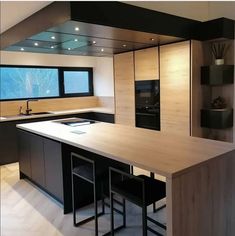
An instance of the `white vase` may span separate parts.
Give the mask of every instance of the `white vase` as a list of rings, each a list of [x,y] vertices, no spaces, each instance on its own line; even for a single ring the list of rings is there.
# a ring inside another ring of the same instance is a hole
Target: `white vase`
[[[215,65],[224,65],[224,59],[215,59]]]

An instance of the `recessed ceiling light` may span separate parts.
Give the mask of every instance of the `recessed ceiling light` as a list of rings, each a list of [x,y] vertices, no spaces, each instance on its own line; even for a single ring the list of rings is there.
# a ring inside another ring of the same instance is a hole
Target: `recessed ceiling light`
[[[51,36],[51,40],[52,38],[54,41],[55,37],[56,36]]]
[[[91,42],[94,44],[96,44],[96,41]]]
[[[152,41],[156,40],[154,38],[150,38],[151,42]]]
[[[124,44],[121,46],[125,47],[128,45]]]
[[[71,48],[68,48],[68,50],[71,50]]]
[[[74,39],[75,42],[79,41],[77,40],[79,39]]]
[[[79,31],[79,27],[75,27],[75,31]]]
[[[102,48],[101,51],[102,52],[105,50]]]
[[[49,47],[52,49],[54,49],[54,46]]]
[[[22,51],[24,51],[24,48],[19,49]]]
[[[39,45],[36,41],[34,44],[34,46],[38,46]]]

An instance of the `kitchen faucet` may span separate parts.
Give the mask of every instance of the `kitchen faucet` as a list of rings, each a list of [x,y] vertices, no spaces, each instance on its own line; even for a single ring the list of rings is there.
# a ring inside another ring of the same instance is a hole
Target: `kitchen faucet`
[[[30,115],[30,112],[33,110],[29,108],[29,102],[36,101],[38,101],[38,99],[28,99],[26,102],[26,111],[25,115]]]

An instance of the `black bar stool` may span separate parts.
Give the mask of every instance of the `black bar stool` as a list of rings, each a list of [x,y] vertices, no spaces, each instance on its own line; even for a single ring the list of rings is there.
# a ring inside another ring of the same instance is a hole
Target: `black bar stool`
[[[163,208],[164,206],[157,209],[156,208],[156,204],[154,201],[153,206],[153,212],[155,213],[159,210]],[[131,165],[130,168],[130,173],[134,175],[134,166]],[[153,172],[150,172],[150,177],[154,179],[155,177]]]
[[[148,221],[150,221],[156,225],[166,230],[166,226],[159,222],[147,216],[147,206],[148,206],[166,197],[166,186],[164,182],[155,179],[144,175],[135,176],[114,168],[110,167],[109,169],[110,195],[111,220],[111,235],[114,235],[114,225],[113,202],[113,198],[114,194],[117,194],[131,202],[142,208],[142,213],[143,235],[147,236],[147,231],[151,231],[154,235],[164,236],[147,225]],[[116,175],[122,175],[122,181],[114,181],[113,178]]]
[[[104,199],[102,199],[102,212],[98,213],[98,198],[99,198],[97,188],[99,183],[101,182],[97,180],[102,178],[102,171],[97,171],[100,170],[96,168],[96,164],[95,161],[80,155],[73,153],[71,153],[71,157],[72,177],[72,186],[73,216],[73,220],[74,226],[78,227],[79,226],[88,222],[92,220],[95,220],[95,235],[97,236],[98,234],[98,217],[104,214]],[[85,219],[81,221],[77,222],[76,215],[76,198],[77,194],[75,191],[75,178],[80,178],[84,180],[93,185],[94,210],[95,211],[94,215]]]
[[[110,206],[109,204],[105,203],[105,197],[108,196],[109,198],[109,169],[110,163],[99,163],[99,167],[95,160],[85,157],[76,153],[71,153],[71,158],[72,180],[72,194],[73,216],[73,221],[75,228],[90,221],[95,219],[95,235],[98,236],[98,217],[105,214],[105,205]],[[75,178],[79,178],[91,184],[93,188],[94,210],[94,215],[78,222],[76,218],[76,200],[78,194],[75,190]],[[125,199],[121,202],[115,199],[115,202],[122,206],[122,211],[118,209],[114,208],[113,210],[122,215],[125,220]],[[102,211],[98,214],[98,201],[100,198],[102,201]],[[125,226],[125,222],[123,219],[123,224],[115,229],[116,232]],[[110,232],[109,232],[103,235],[110,235]],[[114,166],[118,166],[116,163]]]

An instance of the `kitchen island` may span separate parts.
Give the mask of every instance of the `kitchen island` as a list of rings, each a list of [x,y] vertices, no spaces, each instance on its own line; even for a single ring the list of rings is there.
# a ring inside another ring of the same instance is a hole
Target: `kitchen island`
[[[230,236],[235,235],[235,152],[233,144],[191,137],[178,136],[161,132],[119,125],[100,122],[95,124],[73,127],[52,121],[46,121],[17,125],[20,130],[62,144],[61,149],[62,156],[69,158],[63,150],[64,145],[86,151],[113,160],[138,167],[158,174],[166,177],[167,195],[166,201],[167,207],[167,236]],[[67,167],[62,165],[62,171]]]

